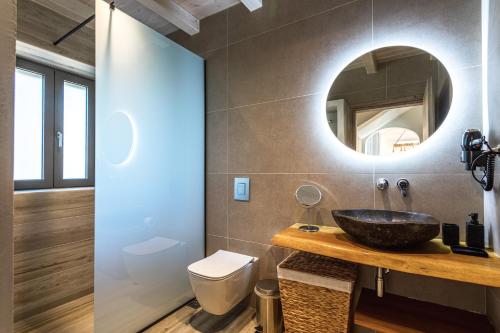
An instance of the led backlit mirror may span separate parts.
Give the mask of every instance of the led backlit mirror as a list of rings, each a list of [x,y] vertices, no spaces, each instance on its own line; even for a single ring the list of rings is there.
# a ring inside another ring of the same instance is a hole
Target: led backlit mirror
[[[371,155],[385,155],[398,154],[415,148],[433,134],[444,121],[449,111],[452,99],[452,84],[449,74],[443,64],[435,57],[423,50],[404,46],[393,46],[374,50],[363,55],[354,60],[338,75],[329,91],[326,109],[327,120],[332,131],[345,145],[358,152]]]

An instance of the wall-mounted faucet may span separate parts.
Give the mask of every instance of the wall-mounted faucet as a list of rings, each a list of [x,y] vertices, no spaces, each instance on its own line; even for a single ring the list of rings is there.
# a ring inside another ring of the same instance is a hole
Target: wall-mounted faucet
[[[410,185],[408,180],[403,178],[399,178],[397,182],[397,186],[399,189],[403,198],[407,197],[409,185]]]
[[[380,190],[385,190],[389,187],[389,183],[387,179],[385,178],[379,178],[376,183],[376,187]]]

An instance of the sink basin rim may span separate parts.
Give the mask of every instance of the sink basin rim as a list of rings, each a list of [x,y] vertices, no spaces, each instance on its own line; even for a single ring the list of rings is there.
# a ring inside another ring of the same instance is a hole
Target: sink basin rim
[[[400,249],[414,246],[428,241],[439,235],[440,227],[440,222],[432,216],[428,214],[387,210],[367,209],[351,209],[349,210],[332,210],[332,215],[338,226],[345,232],[361,243],[375,248]],[[392,221],[391,216],[402,217],[398,220]]]
[[[347,209],[343,210],[332,210],[332,216],[335,218],[337,216],[353,220],[364,223],[378,223],[391,222],[391,224],[433,224],[440,225],[440,222],[430,214],[414,212],[400,211],[387,210],[379,209]],[[410,218],[415,218],[412,220],[393,220],[389,221],[386,219],[384,220],[382,215],[376,216],[381,218],[368,219],[353,215],[347,213],[362,212],[374,212],[378,214],[383,213],[391,214],[396,215],[407,216]]]

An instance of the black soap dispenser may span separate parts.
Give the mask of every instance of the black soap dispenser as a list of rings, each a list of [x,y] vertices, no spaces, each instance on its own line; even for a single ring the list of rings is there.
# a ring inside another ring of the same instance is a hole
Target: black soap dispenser
[[[468,247],[472,247],[477,248],[484,249],[484,225],[480,224],[478,218],[478,212],[469,214],[470,219],[466,225],[466,242]]]

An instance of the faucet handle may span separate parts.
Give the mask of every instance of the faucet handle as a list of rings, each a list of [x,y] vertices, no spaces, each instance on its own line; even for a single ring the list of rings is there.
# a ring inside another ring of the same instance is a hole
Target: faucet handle
[[[387,179],[385,178],[379,178],[376,183],[376,187],[380,190],[385,190],[389,187],[389,183]]]
[[[400,190],[402,197],[406,197],[408,192],[408,187],[409,189],[410,184],[408,180],[404,178],[400,178],[397,182],[397,186]]]

